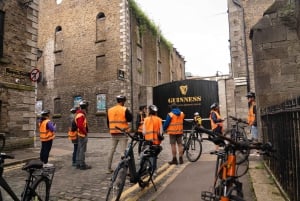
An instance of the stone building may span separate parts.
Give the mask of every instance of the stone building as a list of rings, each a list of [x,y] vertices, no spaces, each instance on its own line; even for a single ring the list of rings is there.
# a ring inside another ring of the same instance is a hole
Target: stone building
[[[37,59],[40,53],[37,47],[37,43],[38,5],[38,0],[31,1],[15,0],[6,1],[4,0],[0,0],[0,133],[6,133],[6,137],[8,142],[7,148],[14,148],[11,146],[19,146],[19,142],[25,145],[32,145],[35,134],[35,124],[36,120],[35,109],[35,83],[31,81],[30,72],[37,67]],[[10,138],[14,138],[14,144],[10,144]]]
[[[185,79],[185,60],[174,47],[162,36],[157,28],[138,7],[133,0],[101,0],[97,1],[87,0],[40,0],[39,32],[38,47],[43,51],[43,55],[39,61],[39,68],[43,76],[42,80],[38,85],[38,94],[37,105],[51,110],[59,132],[66,132],[68,127],[68,118],[71,107],[78,105],[79,100],[84,99],[89,102],[88,117],[90,132],[107,132],[106,110],[116,104],[115,97],[120,94],[125,95],[127,99],[126,105],[135,115],[140,104],[152,104],[152,87],[167,82]]]
[[[228,0],[228,2],[229,39],[229,43],[231,62],[229,69],[230,77],[225,79],[219,79],[223,82],[219,83],[221,89],[226,87],[226,91],[224,97],[220,102],[227,106],[227,114],[239,117],[246,119],[248,110],[247,105],[247,98],[245,97],[248,91],[255,91],[254,67],[253,63],[252,48],[251,41],[249,37],[251,28],[258,22],[266,9],[272,4],[274,0],[266,0],[262,1],[250,0]]]

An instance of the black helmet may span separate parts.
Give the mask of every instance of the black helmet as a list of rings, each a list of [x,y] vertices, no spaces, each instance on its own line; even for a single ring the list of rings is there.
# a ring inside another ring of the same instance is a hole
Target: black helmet
[[[156,114],[158,110],[157,106],[155,105],[150,105],[149,108],[149,114]]]
[[[195,111],[194,116],[199,116],[199,114],[200,113],[196,112]]]
[[[209,107],[212,109],[214,109],[218,107],[219,106],[218,103],[214,103]]]
[[[253,92],[247,92],[249,93],[245,96],[248,98],[253,97],[251,98],[255,98],[255,93]]]
[[[80,108],[84,109],[87,108],[88,104],[89,103],[85,100],[82,100],[82,102],[81,100],[79,104]]]
[[[148,106],[146,105],[142,105],[140,106],[139,107],[140,112],[141,111]]]
[[[48,116],[50,114],[50,110],[43,110],[41,113],[42,116]]]
[[[72,113],[75,113],[77,109],[78,108],[74,107],[70,109],[71,114]]]
[[[126,97],[122,95],[118,95],[116,98],[116,99],[118,103],[123,102],[123,104],[126,100]]]

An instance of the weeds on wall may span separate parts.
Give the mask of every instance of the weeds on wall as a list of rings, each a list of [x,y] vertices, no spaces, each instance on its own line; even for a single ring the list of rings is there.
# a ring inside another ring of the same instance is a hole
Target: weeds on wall
[[[289,2],[291,3],[287,3],[284,7],[281,8],[279,12],[279,16],[285,26],[289,27],[293,29],[297,28],[297,20],[295,10],[295,3]]]
[[[160,41],[165,44],[169,51],[170,51],[173,49],[173,45],[162,35],[161,34],[159,27],[155,25],[155,23],[147,17],[145,13],[140,9],[134,0],[129,0],[129,6],[139,25],[139,30],[141,35],[143,35],[144,34],[146,30],[150,30],[153,35],[157,37],[160,37]]]

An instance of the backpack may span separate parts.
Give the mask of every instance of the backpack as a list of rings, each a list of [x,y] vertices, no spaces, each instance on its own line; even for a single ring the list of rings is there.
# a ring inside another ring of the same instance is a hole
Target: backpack
[[[68,136],[69,140],[74,141],[78,140],[77,139],[77,129],[78,129],[77,125],[75,121],[75,119],[72,120],[71,128],[68,132]]]

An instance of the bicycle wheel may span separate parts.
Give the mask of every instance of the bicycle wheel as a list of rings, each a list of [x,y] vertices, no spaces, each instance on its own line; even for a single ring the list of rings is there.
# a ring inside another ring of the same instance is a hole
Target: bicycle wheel
[[[124,164],[117,168],[113,174],[111,183],[108,189],[108,191],[106,197],[106,201],[118,201],[120,198],[125,184],[127,172],[128,167]]]
[[[48,178],[42,176],[40,177],[34,181],[31,187],[31,191],[30,195],[28,195],[27,194],[28,198],[24,200],[31,201],[49,201],[50,195],[50,182]]]
[[[186,155],[187,159],[191,162],[195,162],[200,158],[202,151],[202,145],[200,141],[196,136],[192,136],[189,140],[186,145]]]
[[[141,166],[139,172],[140,177],[141,177],[138,183],[141,188],[144,188],[149,185],[150,180],[151,181],[154,171],[152,163],[149,157],[145,157],[143,158],[142,159]]]

